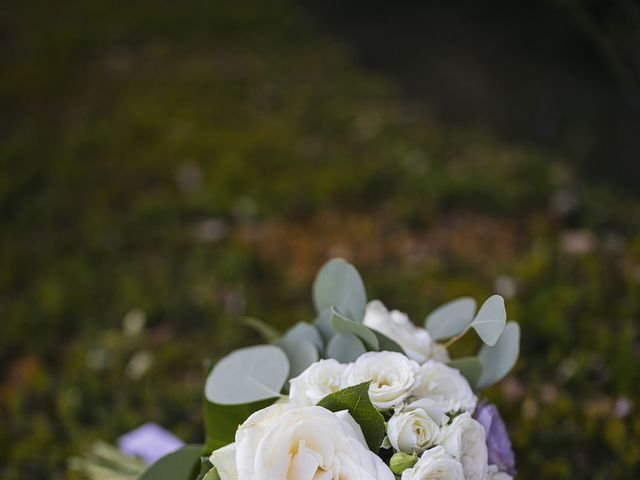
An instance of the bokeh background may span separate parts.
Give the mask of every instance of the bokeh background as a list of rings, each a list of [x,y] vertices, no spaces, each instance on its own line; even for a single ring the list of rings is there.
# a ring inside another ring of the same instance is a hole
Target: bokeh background
[[[156,421],[190,442],[202,440],[202,358],[214,359],[239,346],[260,341],[239,322],[244,314],[262,318],[281,328],[313,317],[309,288],[316,270],[331,256],[348,257],[362,272],[370,298],[379,297],[420,323],[431,308],[462,294],[481,299],[496,291],[506,297],[508,314],[523,325],[522,357],[512,375],[486,392],[505,415],[518,455],[520,478],[638,478],[640,470],[640,198],[640,9],[634,0],[586,0],[405,2],[269,1],[5,1],[0,6],[0,471],[1,479],[63,479],[66,459],[100,437],[109,441],[146,421]],[[454,354],[472,352],[477,346],[472,338],[456,345]]]

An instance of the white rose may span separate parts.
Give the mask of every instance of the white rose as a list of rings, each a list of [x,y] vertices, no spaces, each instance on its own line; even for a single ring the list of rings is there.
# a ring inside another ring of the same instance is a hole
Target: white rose
[[[455,418],[452,423],[442,430],[438,443],[442,445],[448,453],[458,460],[462,464],[466,480],[483,480],[487,478],[488,460],[488,456],[484,429],[480,423],[473,419],[469,413],[463,413]]]
[[[433,400],[438,407],[445,412],[452,412],[461,411],[471,412],[475,409],[477,402],[477,398],[474,394],[468,382],[457,369],[452,368],[442,363],[433,360],[427,362],[420,367],[419,376],[416,388],[411,397],[420,398],[427,398]]]
[[[294,404],[302,406],[310,406],[315,405],[324,397],[345,387],[345,373],[348,365],[341,364],[333,359],[327,359],[318,361],[310,366],[298,376],[290,381],[290,388],[289,401]]]
[[[488,469],[488,473],[487,480],[513,480],[512,476],[505,472],[499,471],[498,470],[497,466],[493,465],[489,465]]]
[[[267,480],[288,478],[298,480],[330,480],[339,478],[365,480],[394,480],[393,474],[380,458],[368,449],[360,429],[347,412],[333,413],[321,407],[301,407],[289,404],[276,404],[254,413],[236,431],[235,454],[237,477],[220,475],[222,480]],[[232,448],[228,448],[226,456],[218,454],[222,449],[213,453],[211,457],[213,465],[220,471],[222,465],[224,472],[230,472],[231,468],[224,468],[233,456]]]
[[[408,396],[414,387],[419,367],[416,362],[397,352],[369,352],[362,355],[350,366],[347,375],[348,385],[355,385],[371,380],[369,395],[372,402],[378,409],[383,410],[394,408],[402,403]]]
[[[387,423],[387,436],[390,443],[395,450],[408,453],[420,452],[434,445],[435,442],[440,432],[440,427],[423,408],[415,408],[413,409],[402,409],[394,413]]]
[[[443,361],[448,361],[448,355],[446,349],[442,345],[434,343],[426,329],[418,327],[412,323],[406,314],[397,310],[388,311],[384,304],[378,300],[374,300],[368,303],[363,323],[367,326],[382,333],[400,345],[408,357],[417,362],[422,363],[429,359],[433,358]]]
[[[236,444],[232,443],[213,452],[209,459],[212,465],[214,465],[221,480],[233,480],[237,479],[236,456]]]
[[[425,451],[414,467],[407,469],[402,473],[401,480],[465,480],[463,469],[461,464],[447,453],[440,445],[429,450]]]

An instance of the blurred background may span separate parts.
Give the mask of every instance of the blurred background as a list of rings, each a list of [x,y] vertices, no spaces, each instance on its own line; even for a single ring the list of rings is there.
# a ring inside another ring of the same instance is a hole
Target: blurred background
[[[640,197],[640,6],[633,0],[542,0],[523,4],[501,0],[398,3],[320,0],[138,2],[5,0],[0,7],[0,473],[2,479],[63,479],[66,459],[99,438],[109,441],[147,421],[156,421],[189,442],[202,441],[202,358],[217,358],[235,348],[260,340],[239,322],[244,314],[262,318],[281,328],[313,318],[309,287],[318,268],[331,256],[345,256],[361,270],[370,298],[379,297],[420,323],[435,306],[462,294],[482,299],[495,291],[506,298],[508,315],[523,325],[522,357],[512,375],[486,392],[505,415],[517,454],[520,478],[637,478],[640,471]],[[477,346],[472,338],[455,347],[454,355],[474,351]]]

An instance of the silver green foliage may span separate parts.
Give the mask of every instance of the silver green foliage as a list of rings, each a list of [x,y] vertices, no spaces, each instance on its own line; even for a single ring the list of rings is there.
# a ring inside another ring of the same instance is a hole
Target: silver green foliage
[[[520,338],[520,328],[518,322],[510,321],[506,325],[500,337],[497,341],[494,346],[490,346],[484,345],[479,352],[478,357],[482,364],[483,370],[478,382],[478,388],[482,389],[492,385],[500,380],[512,369],[516,362],[519,354]]]
[[[234,405],[254,402],[271,398],[278,397],[288,377],[290,369],[288,358],[281,348],[271,345],[260,345],[237,350],[221,359],[214,367],[207,378],[205,386],[205,396],[211,402],[223,405]]]
[[[469,327],[474,318],[476,307],[476,301],[470,297],[462,297],[446,303],[436,309],[428,315],[425,321],[425,327],[433,339],[437,341],[449,338],[459,334]]]

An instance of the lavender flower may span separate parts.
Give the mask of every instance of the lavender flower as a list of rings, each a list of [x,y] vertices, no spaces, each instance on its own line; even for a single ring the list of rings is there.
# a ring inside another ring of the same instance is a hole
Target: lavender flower
[[[497,466],[499,470],[507,473],[512,476],[515,476],[515,457],[505,425],[495,405],[484,402],[480,402],[477,407],[474,415],[476,419],[485,429],[489,463]]]

